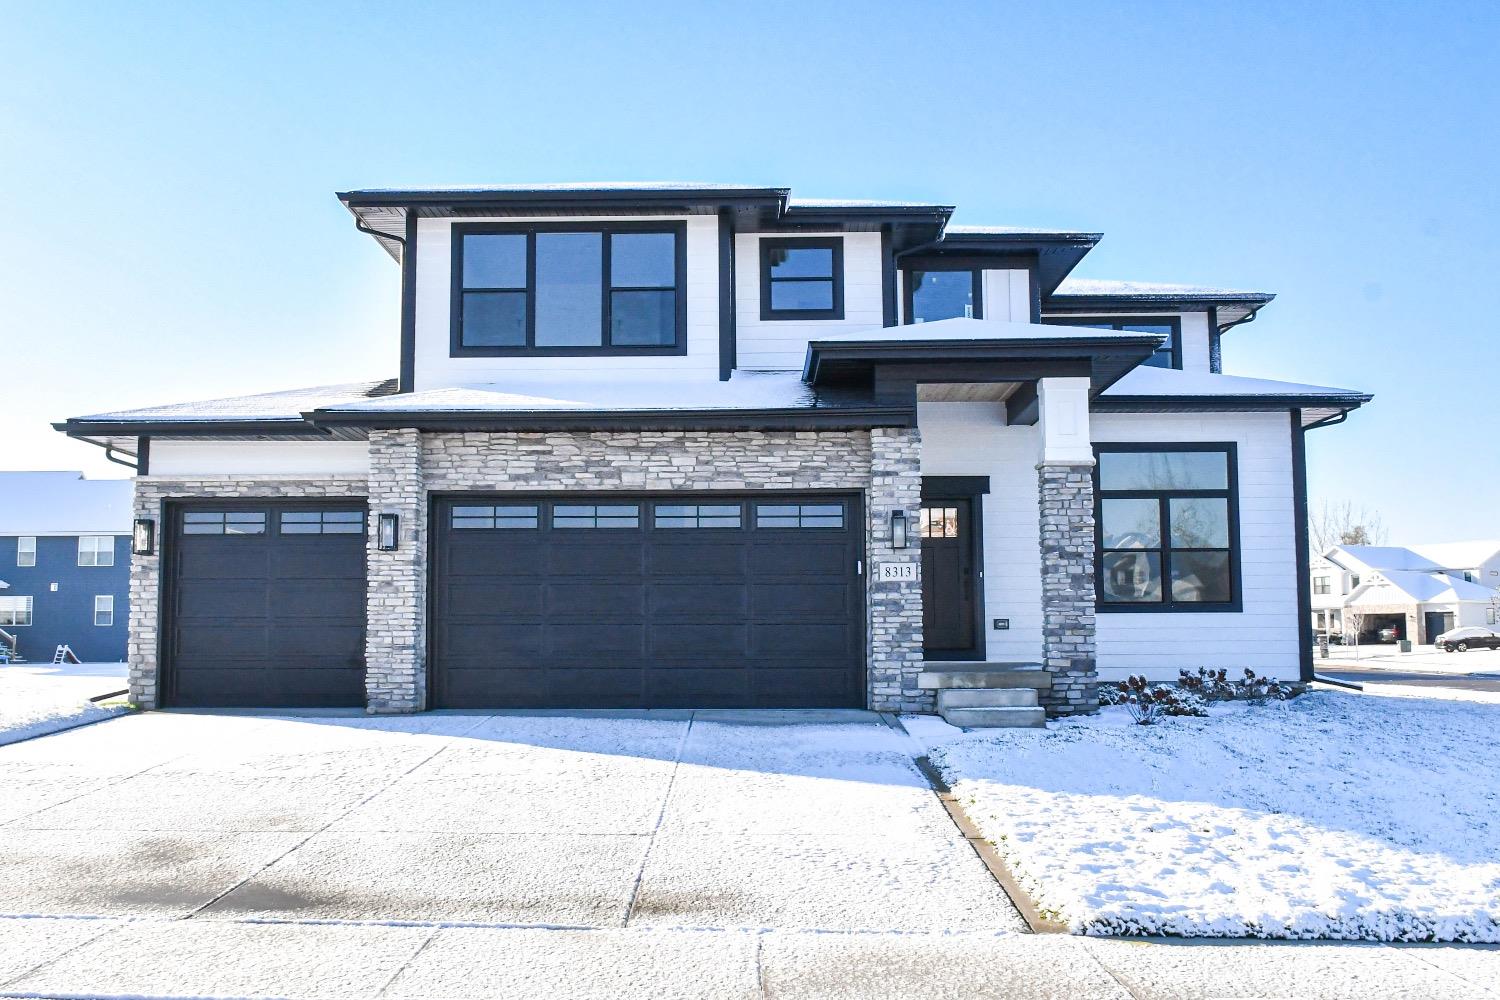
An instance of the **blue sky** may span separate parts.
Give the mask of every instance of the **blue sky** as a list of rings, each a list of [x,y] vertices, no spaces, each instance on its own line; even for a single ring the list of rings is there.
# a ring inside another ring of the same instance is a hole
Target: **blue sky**
[[[1500,266],[1496,237],[1500,95],[1491,68],[1500,28],[1500,4],[850,4],[523,4],[22,4],[0,0],[0,186],[7,204],[0,248],[1,468],[85,468],[93,476],[125,473],[46,426],[66,415],[395,374],[398,272],[334,200],[333,191],[359,186],[576,180],[707,180],[791,186],[797,195],[929,199],[959,205],[956,222],[1070,226],[1106,234],[1079,276],[1206,283],[1278,292],[1260,319],[1225,338],[1228,372],[1373,390],[1377,401],[1341,427],[1309,436],[1311,496],[1376,508],[1398,542],[1500,535],[1494,500],[1500,487],[1497,324],[1487,302]]]

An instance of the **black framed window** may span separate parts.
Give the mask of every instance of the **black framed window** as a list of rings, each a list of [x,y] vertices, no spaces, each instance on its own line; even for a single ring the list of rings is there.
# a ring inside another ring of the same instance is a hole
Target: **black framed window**
[[[818,319],[844,319],[843,284],[843,238],[765,238],[760,241],[761,315],[762,320]]]
[[[359,510],[340,511],[285,511],[280,514],[279,529],[281,534],[360,534],[364,532],[364,512]]]
[[[922,506],[920,514],[919,536],[923,538],[958,538],[958,508],[954,506]]]
[[[552,527],[557,528],[639,528],[639,506],[635,504],[607,504],[593,505],[555,504],[552,509]]]
[[[656,528],[726,528],[737,529],[742,527],[742,507],[738,504],[667,504],[659,503],[654,506],[654,524]]]
[[[803,503],[799,504],[756,504],[756,528],[844,528],[844,505],[840,503]]]
[[[1175,369],[1182,369],[1181,342],[1181,322],[1179,317],[1134,317],[1115,320],[1089,317],[1046,317],[1042,322],[1052,325],[1063,325],[1120,331],[1153,333],[1165,335],[1167,339],[1143,365]]]
[[[911,268],[904,271],[904,289],[905,309],[908,323],[923,323],[955,318],[982,318],[982,271],[977,268],[942,268],[934,266],[925,268]]]
[[[1236,450],[1232,443],[1208,444],[1141,444],[1096,446],[1096,521],[1098,609],[1102,611],[1240,611]]]
[[[535,529],[539,527],[539,507],[535,504],[512,504],[506,505],[454,506],[451,510],[451,526],[455,529]]]
[[[184,511],[182,532],[186,534],[229,535],[258,535],[266,533],[266,513],[262,511]]]
[[[453,227],[451,354],[457,356],[604,354],[685,354],[685,227],[681,224],[536,224],[458,224]]]

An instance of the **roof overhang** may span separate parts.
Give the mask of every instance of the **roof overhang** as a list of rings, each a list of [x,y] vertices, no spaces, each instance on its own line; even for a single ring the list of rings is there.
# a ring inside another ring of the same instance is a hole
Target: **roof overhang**
[[[942,238],[904,251],[901,256],[971,257],[1033,255],[1036,261],[1037,283],[1042,296],[1049,295],[1102,239],[1102,234],[1078,232],[1018,232],[988,233],[945,233]]]
[[[1045,294],[1041,309],[1045,315],[1096,314],[1131,314],[1146,315],[1159,313],[1215,311],[1220,331],[1251,320],[1259,310],[1276,298],[1273,293],[1206,294],[1194,295],[1150,293],[1121,293],[1108,295],[1086,294]]]
[[[756,430],[861,429],[875,427],[912,427],[917,423],[913,406],[879,405],[763,409],[735,408],[692,410],[552,410],[526,411],[463,410],[377,412],[314,410],[303,415],[308,423],[337,438],[361,438],[371,430],[404,428],[428,431],[602,431],[677,430]]]
[[[1108,336],[1058,336],[1027,340],[1005,339],[885,339],[813,341],[809,344],[802,378],[813,385],[872,380],[881,369],[897,373],[916,383],[929,382],[977,383],[1007,381],[1030,381],[1053,376],[1084,376],[1090,378],[1092,394],[1097,395],[1146,359],[1165,341],[1161,335],[1143,333],[1134,337],[1113,333]]]
[[[1299,410],[1302,415],[1302,426],[1306,429],[1341,422],[1349,413],[1373,399],[1370,394],[1316,396],[1301,394],[1275,395],[1240,395],[1230,394],[1211,396],[1163,395],[1109,395],[1097,397],[1091,407],[1095,412],[1116,413],[1263,412]]]

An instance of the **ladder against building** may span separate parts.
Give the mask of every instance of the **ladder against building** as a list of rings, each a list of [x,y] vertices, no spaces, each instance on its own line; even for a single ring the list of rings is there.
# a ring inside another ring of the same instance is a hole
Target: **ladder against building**
[[[60,665],[66,663],[72,663],[76,664],[81,662],[76,655],[67,644],[61,644],[56,647],[53,662],[54,665]]]

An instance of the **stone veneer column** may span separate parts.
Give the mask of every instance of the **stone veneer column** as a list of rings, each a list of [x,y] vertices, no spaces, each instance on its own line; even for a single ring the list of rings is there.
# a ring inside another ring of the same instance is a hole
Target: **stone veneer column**
[[[158,684],[158,658],[161,574],[161,556],[168,531],[164,517],[161,495],[138,478],[133,483],[133,518],[153,520],[156,526],[155,552],[150,555],[131,555],[128,590],[129,605],[127,651],[129,700],[144,709],[160,708],[160,692]]]
[[[923,667],[923,622],[920,545],[917,528],[921,501],[920,438],[916,428],[875,428],[871,432],[871,481],[868,490],[867,580],[869,611],[869,708],[886,711],[934,711],[936,693],[918,688],[916,679]],[[881,582],[876,579],[877,565],[888,562],[908,562],[917,565],[918,580],[901,582]],[[899,509],[908,515],[908,548],[899,550],[891,548],[890,513]]]
[[[427,494],[423,476],[421,435],[415,429],[371,430],[369,442],[370,466],[368,485],[370,528],[367,544],[368,570],[366,662],[367,711],[372,714],[417,712],[426,709],[426,662]],[[399,516],[399,539],[396,551],[382,551],[377,547],[378,519],[383,512]]]
[[[1092,465],[1045,463],[1038,466],[1043,620],[1043,666],[1052,676],[1051,689],[1041,692],[1041,701],[1051,716],[1090,713],[1098,709],[1097,674],[1095,654],[1095,528]]]

